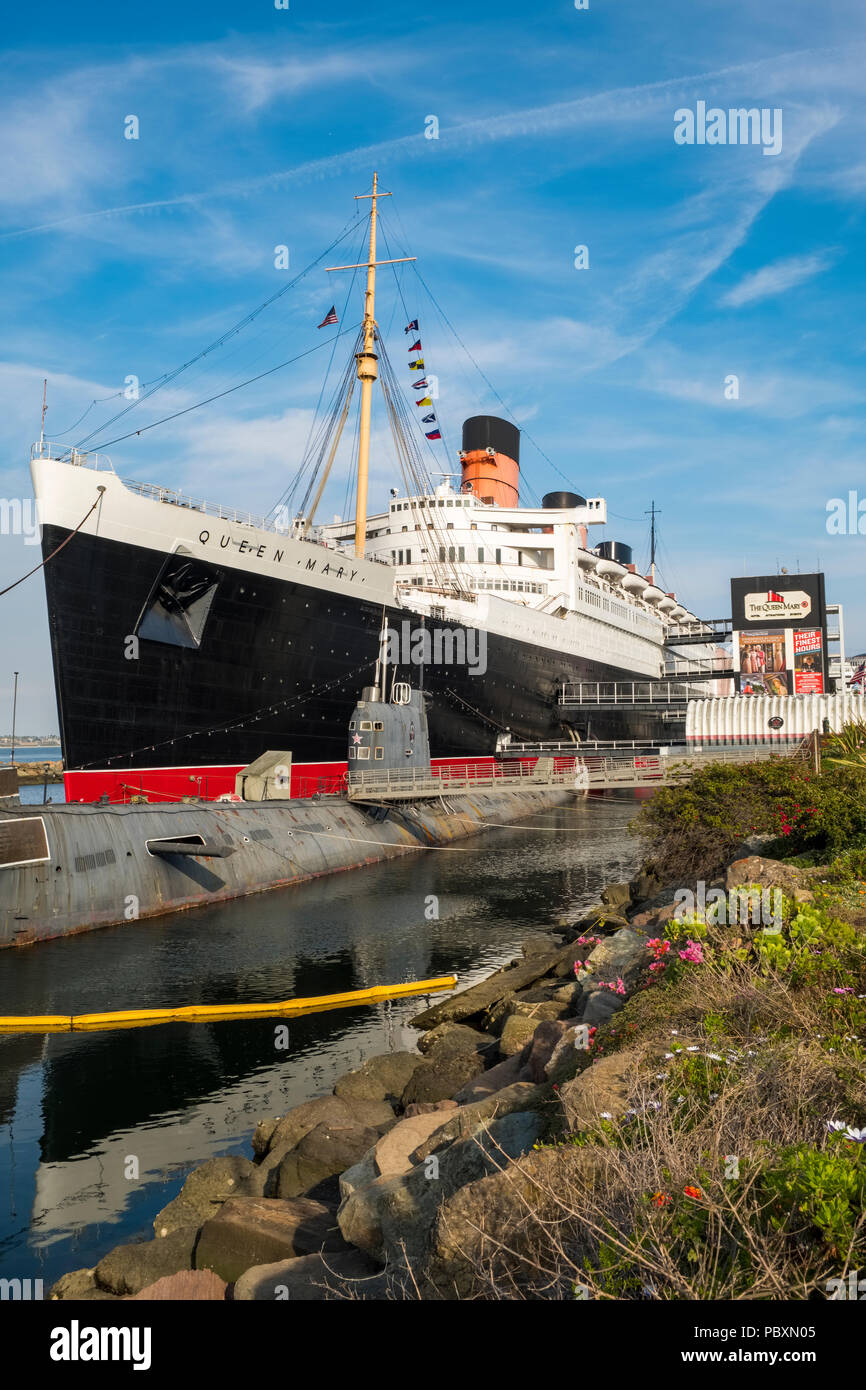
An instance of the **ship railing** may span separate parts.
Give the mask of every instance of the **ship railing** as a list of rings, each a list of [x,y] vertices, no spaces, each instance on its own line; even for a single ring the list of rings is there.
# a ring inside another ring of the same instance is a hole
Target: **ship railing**
[[[426,768],[373,769],[349,772],[347,780],[348,799],[407,799],[458,794],[463,791],[522,786],[574,786],[575,757],[571,755],[564,758],[535,758],[507,763],[469,762],[456,767]]]
[[[260,517],[250,513],[208,502],[164,486],[127,479],[122,479],[124,486],[142,497],[196,512],[221,520],[276,533],[295,539],[305,539],[315,544],[313,537],[293,533],[291,525]]]
[[[587,682],[565,683],[561,686],[558,703],[562,705],[620,705],[651,704],[668,705],[686,702],[692,694],[688,683],[660,680],[648,680],[635,682]]]
[[[67,463],[75,466],[86,467],[99,471],[115,472],[112,461],[107,455],[79,450],[71,446],[42,439],[31,445],[30,459],[45,458]]]
[[[453,768],[369,770],[349,772],[347,780],[348,800],[367,801],[430,799],[470,791],[561,787],[576,791],[647,787],[687,781],[698,771],[714,763],[745,764],[774,759],[801,761],[813,759],[812,736],[792,749],[769,745],[749,745],[736,748],[710,748],[684,753],[651,752],[546,756],[492,765],[488,761]]]

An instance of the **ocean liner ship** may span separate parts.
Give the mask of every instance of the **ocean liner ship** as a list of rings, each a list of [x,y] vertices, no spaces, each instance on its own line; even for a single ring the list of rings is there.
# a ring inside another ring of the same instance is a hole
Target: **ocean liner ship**
[[[589,542],[589,529],[607,523],[606,501],[569,492],[547,493],[539,507],[520,506],[520,431],[506,419],[483,415],[465,420],[458,472],[432,484],[376,323],[376,266],[376,233],[379,191],[374,175],[366,261],[340,269],[366,270],[364,314],[338,396],[319,434],[304,507],[291,518],[258,519],[151,484],[123,480],[100,454],[56,447],[42,438],[32,449],[31,468],[42,529],[45,580],[68,800],[214,798],[233,791],[236,771],[270,748],[291,752],[293,794],[331,788],[346,770],[346,719],[378,655],[383,619],[394,642],[391,665],[427,690],[433,763],[490,756],[502,735],[519,741],[651,736],[659,731],[652,713],[595,707],[591,715],[563,711],[557,699],[564,682],[656,680],[666,674],[667,638],[698,620],[636,567],[627,545]],[[315,524],[315,516],[356,387],[360,385],[355,523]],[[379,380],[404,479],[383,511],[367,514],[372,392]],[[691,656],[711,660],[712,648],[690,646]]]

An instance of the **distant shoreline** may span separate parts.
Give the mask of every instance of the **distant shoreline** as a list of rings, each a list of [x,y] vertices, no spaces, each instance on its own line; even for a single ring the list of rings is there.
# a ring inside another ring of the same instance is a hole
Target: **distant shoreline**
[[[35,741],[20,738],[16,738],[14,746],[17,750],[22,750],[37,748],[51,748],[60,746],[60,738]],[[0,736],[0,748],[11,748],[13,745],[11,737],[7,736]]]

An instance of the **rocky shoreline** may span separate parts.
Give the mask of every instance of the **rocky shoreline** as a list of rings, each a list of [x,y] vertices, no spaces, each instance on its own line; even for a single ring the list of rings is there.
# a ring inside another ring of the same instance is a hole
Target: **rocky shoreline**
[[[604,1046],[627,1000],[652,980],[653,943],[661,928],[679,946],[673,892],[643,873],[628,883],[611,884],[581,920],[535,936],[524,944],[522,955],[480,982],[435,1004],[410,1020],[422,1032],[417,1051],[375,1055],[337,1081],[332,1092],[260,1121],[252,1137],[252,1157],[215,1158],[191,1172],[178,1196],[155,1218],[153,1240],[114,1248],[92,1269],[72,1271],[55,1282],[48,1297],[64,1300],[189,1299],[245,1301],[351,1299],[453,1299],[471,1295],[480,1270],[497,1247],[497,1230],[515,1242],[515,1210],[541,1215],[553,1176],[591,1180],[603,1150],[558,1143],[556,1138],[625,1114],[633,1090],[635,1055]],[[801,900],[810,898],[796,870],[752,855],[731,864],[722,885],[781,883]]]
[[[19,785],[33,785],[46,783],[50,784],[63,783],[63,764],[61,760],[48,760],[50,761],[22,763],[14,764],[17,768]]]

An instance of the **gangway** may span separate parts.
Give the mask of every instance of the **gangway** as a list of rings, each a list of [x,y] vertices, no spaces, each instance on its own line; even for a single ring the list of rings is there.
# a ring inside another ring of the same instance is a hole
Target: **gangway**
[[[719,644],[732,641],[732,619],[728,617],[669,624],[664,640],[665,646],[679,646],[687,644]]]
[[[623,706],[638,708],[679,707],[683,713],[690,698],[695,698],[696,692],[691,690],[688,682],[678,682],[666,680],[646,680],[648,681],[568,682],[561,685],[558,701],[559,706],[566,709],[593,709]]]
[[[814,762],[813,740],[815,736],[811,735],[792,750],[769,745],[754,745],[741,748],[710,749],[700,753],[690,752],[686,755],[660,753],[633,755],[589,755],[580,758],[575,774],[575,786],[584,790],[633,789],[686,782],[698,771],[713,764],[745,764],[774,759]]]
[[[422,767],[410,768],[355,770],[349,772],[346,787],[348,800],[355,802],[408,802],[483,790],[521,790],[525,788],[574,788],[576,748],[571,744],[567,755],[562,757],[547,756],[499,763],[489,759],[472,763],[463,763],[453,769],[447,766],[436,769]]]
[[[347,793],[349,801],[375,804],[416,801],[480,790],[518,790],[528,787],[559,787],[579,794],[590,790],[639,789],[681,783],[705,767],[718,763],[742,765],[771,759],[810,762],[814,770],[820,767],[819,736],[813,732],[792,749],[768,745],[750,745],[739,748],[715,748],[684,754],[669,751],[593,753],[572,749],[560,757],[545,756],[498,763],[487,761],[462,765],[458,771],[444,767],[435,772],[424,768],[352,771],[348,776]]]

